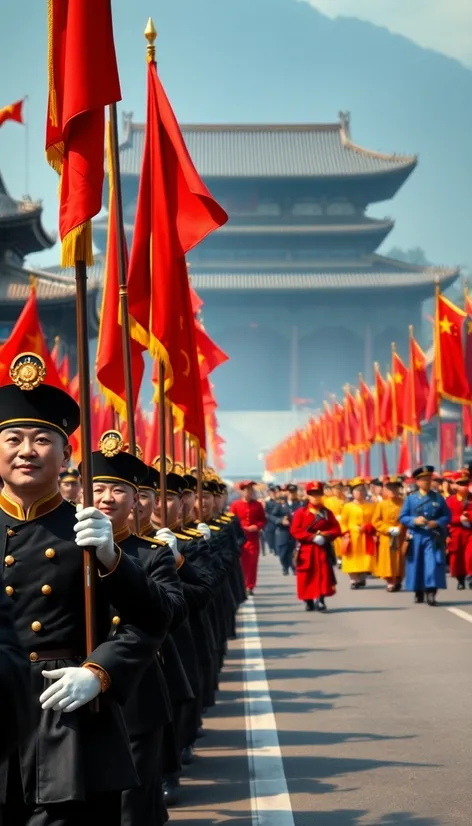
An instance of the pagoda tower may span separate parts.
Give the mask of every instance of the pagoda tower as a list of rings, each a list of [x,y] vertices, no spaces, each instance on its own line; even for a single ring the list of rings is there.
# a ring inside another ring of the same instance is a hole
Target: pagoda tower
[[[302,398],[314,409],[332,394],[341,394],[344,383],[357,383],[359,370],[371,381],[373,361],[378,360],[383,370],[390,362],[391,342],[395,340],[400,356],[408,357],[408,324],[421,328],[421,302],[434,294],[435,280],[445,289],[458,277],[458,269],[422,268],[387,258],[376,251],[394,227],[392,218],[374,219],[366,214],[370,205],[391,200],[416,168],[418,157],[379,153],[356,145],[351,139],[349,115],[341,112],[336,124],[274,125],[193,125],[181,127],[190,153],[209,189],[230,215],[229,223],[188,255],[192,284],[204,301],[205,326],[231,358],[215,375],[222,423],[225,417],[232,434],[245,438],[239,424],[246,418],[248,429],[260,421],[261,437],[252,443],[256,450],[264,446],[261,440],[271,416],[292,410]],[[120,154],[126,232],[131,242],[144,140],[144,124],[133,123],[132,114],[126,114]],[[94,240],[105,251],[107,223],[95,221]],[[289,420],[279,415],[281,438]],[[272,430],[266,444],[273,444],[279,436]]]

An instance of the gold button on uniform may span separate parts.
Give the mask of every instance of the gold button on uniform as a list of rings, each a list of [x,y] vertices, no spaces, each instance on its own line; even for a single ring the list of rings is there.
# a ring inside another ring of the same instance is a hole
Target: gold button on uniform
[[[45,556],[49,559],[53,559],[55,557],[56,553],[54,549],[52,548],[48,548],[45,552]]]
[[[39,659],[39,654],[36,652],[32,652],[29,654],[29,658],[31,662],[37,662]]]
[[[118,616],[114,616],[112,620],[113,625],[117,626],[120,624],[121,620],[122,619]]]
[[[16,560],[15,559],[13,556],[9,555],[7,555],[4,561],[6,566],[10,566],[14,565]]]
[[[11,528],[7,530],[7,535],[8,537],[12,537],[16,535],[15,531]]]
[[[8,586],[5,588],[5,592],[7,596],[12,596],[14,593],[14,589],[12,586]]]
[[[31,625],[33,632],[38,633],[42,628],[42,624],[38,621],[34,621]]]
[[[41,590],[42,594],[47,596],[51,594],[52,592],[52,588],[50,585],[46,584],[42,586]]]

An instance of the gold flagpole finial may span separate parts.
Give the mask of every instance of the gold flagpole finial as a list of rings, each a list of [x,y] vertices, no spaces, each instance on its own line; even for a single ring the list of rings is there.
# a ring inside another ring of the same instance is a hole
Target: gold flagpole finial
[[[149,17],[144,33],[145,37],[148,42],[147,49],[147,58],[148,62],[155,62],[155,41],[157,37],[157,31],[155,27],[154,23],[151,17]]]

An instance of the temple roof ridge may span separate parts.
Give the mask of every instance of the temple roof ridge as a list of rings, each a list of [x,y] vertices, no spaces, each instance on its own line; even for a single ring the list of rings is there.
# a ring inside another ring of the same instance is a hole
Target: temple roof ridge
[[[338,177],[384,175],[401,171],[409,174],[417,164],[418,156],[414,154],[385,153],[363,147],[353,141],[350,132],[350,122],[345,113],[340,113],[339,123],[243,123],[181,124],[182,133],[195,164],[202,177]],[[132,113],[124,113],[124,140],[119,144],[123,174],[139,175],[143,148],[145,123],[134,123]]]

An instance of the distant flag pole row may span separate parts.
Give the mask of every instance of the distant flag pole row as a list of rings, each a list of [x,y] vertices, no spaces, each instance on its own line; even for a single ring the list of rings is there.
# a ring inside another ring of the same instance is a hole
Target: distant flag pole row
[[[397,352],[396,344],[392,344],[391,367],[384,379],[377,362],[374,366],[374,387],[368,387],[360,373],[358,388],[345,386],[343,403],[338,403],[334,397],[323,405],[323,412],[313,417],[305,427],[291,434],[265,456],[266,468],[270,473],[285,473],[313,463],[325,462],[328,476],[332,475],[334,467],[342,468],[347,455],[352,455],[357,474],[370,475],[370,455],[373,444],[380,445],[380,467],[386,476],[388,469],[385,448],[387,444],[399,445],[397,473],[409,472],[413,465],[421,462],[419,437],[424,423],[435,419],[437,423],[437,466],[441,467],[455,457],[460,465],[464,460],[464,441],[472,445],[472,302],[466,289],[463,310],[442,294],[437,284],[435,296],[434,342],[431,372],[429,377],[426,356],[415,339],[413,327],[409,328],[409,361],[408,368]],[[456,434],[456,427],[441,423],[440,405],[442,398],[460,406],[460,424]]]

